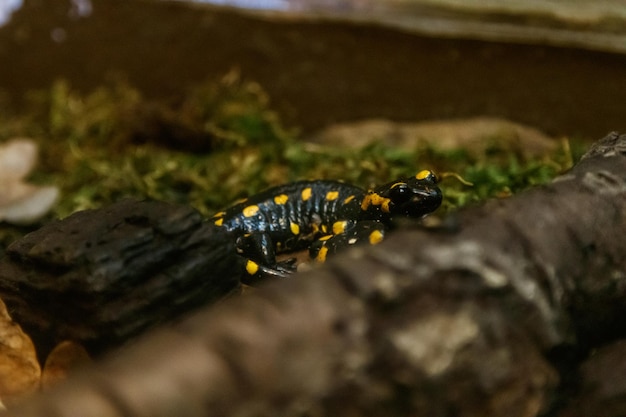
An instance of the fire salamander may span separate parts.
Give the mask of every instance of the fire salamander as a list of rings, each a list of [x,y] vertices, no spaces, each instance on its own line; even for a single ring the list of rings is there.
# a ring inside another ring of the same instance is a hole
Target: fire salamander
[[[438,208],[442,200],[442,194],[438,186],[435,174],[427,169],[412,177],[402,178],[368,191],[358,187],[340,182],[326,180],[302,181],[271,188],[214,215],[210,221],[235,235],[238,254],[246,258],[247,284],[265,276],[286,276],[294,271],[294,259],[276,262],[277,253],[309,248],[310,256],[321,263],[330,255],[345,247],[364,241],[374,245],[383,240],[385,233],[392,225],[392,221],[399,217],[420,218]]]

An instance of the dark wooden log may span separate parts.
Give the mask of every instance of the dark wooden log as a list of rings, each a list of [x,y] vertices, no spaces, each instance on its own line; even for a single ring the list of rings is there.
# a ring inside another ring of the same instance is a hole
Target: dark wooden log
[[[575,387],[578,394],[572,402],[558,417],[620,417],[626,415],[626,340],[620,340],[593,351],[588,359],[583,362],[578,371],[573,375],[577,378]]]
[[[159,202],[126,200],[102,209],[82,211],[62,220],[51,223],[15,242],[7,248],[7,256],[0,261],[0,296],[6,303],[14,319],[22,325],[35,342],[41,356],[61,340],[68,339],[86,344],[94,354],[120,344],[151,326],[174,318],[199,306],[224,296],[239,286],[238,275],[234,272],[234,243],[218,228],[204,222],[200,214],[192,208]]]
[[[574,347],[585,349],[624,335],[624,326],[613,325],[623,318],[626,262],[626,137],[613,134],[598,142],[572,170],[549,185],[458,213],[437,230],[401,230],[377,247],[356,248],[319,269],[264,288],[249,296],[204,309],[178,325],[159,330],[49,393],[12,411],[15,416],[249,416],[457,416],[526,417],[540,415],[554,407],[566,375],[557,373],[563,359],[555,353]]]

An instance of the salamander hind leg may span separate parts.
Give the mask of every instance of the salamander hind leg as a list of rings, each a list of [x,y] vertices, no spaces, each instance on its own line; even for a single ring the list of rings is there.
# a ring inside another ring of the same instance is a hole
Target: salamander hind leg
[[[245,260],[245,270],[243,282],[246,284],[252,284],[260,282],[264,279],[274,277],[282,278],[287,277],[295,271],[295,259],[290,259],[279,262],[276,261],[276,257],[274,244],[268,233],[258,232],[251,232],[238,237],[236,243],[237,251]]]
[[[250,259],[242,258],[245,263],[243,267],[244,271],[241,282],[244,284],[253,286],[272,278],[287,278],[296,270],[295,265],[295,259],[291,259],[279,262],[272,266],[268,266],[260,264]]]
[[[237,252],[242,255],[254,261],[259,264],[270,266],[276,264],[275,246],[269,234],[262,232],[253,232],[247,233],[237,237],[236,244]]]

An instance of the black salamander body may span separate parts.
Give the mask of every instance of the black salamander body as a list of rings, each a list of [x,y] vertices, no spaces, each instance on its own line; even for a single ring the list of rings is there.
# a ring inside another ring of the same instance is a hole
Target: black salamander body
[[[402,178],[369,191],[342,182],[323,180],[297,182],[272,188],[251,197],[213,216],[214,224],[226,229],[237,237],[237,251],[248,259],[246,269],[251,278],[266,275],[284,276],[293,271],[293,260],[276,263],[275,254],[309,247],[312,259],[323,262],[328,254],[334,253],[344,247],[364,241],[374,244],[379,243],[395,218],[402,217],[419,218],[435,210],[441,204],[442,196],[435,176],[431,171],[423,170],[413,177]]]

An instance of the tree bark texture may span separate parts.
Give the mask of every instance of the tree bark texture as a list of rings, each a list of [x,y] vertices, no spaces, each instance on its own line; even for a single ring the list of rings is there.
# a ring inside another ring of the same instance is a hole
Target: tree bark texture
[[[498,200],[452,215],[437,229],[411,228],[396,232],[378,246],[354,249],[316,270],[265,286],[252,294],[198,312],[183,321],[150,334],[46,394],[33,399],[9,414],[22,417],[71,416],[91,417],[136,416],[403,416],[526,417],[557,413],[569,373],[562,371],[578,364],[577,354],[623,336],[626,328],[622,323],[626,307],[626,135],[613,134],[596,143],[573,169],[549,185],[536,188],[507,199]]]
[[[169,320],[207,303],[223,297],[239,287],[241,278],[235,271],[243,271],[243,266],[234,264],[237,260],[234,242],[225,232],[205,221],[197,211],[190,207],[153,201],[124,200],[104,208],[78,212],[62,220],[50,223],[7,247],[7,256],[0,260],[0,297],[7,305],[14,320],[20,323],[36,343],[39,355],[43,357],[60,341],[69,339],[84,344],[94,354],[117,346],[150,327]],[[213,273],[225,270],[234,272],[230,275]]]

